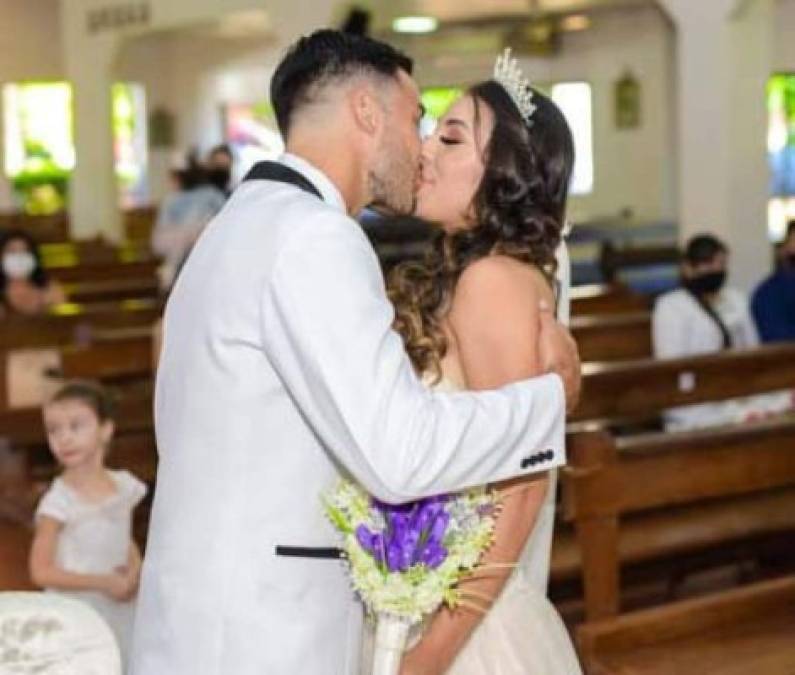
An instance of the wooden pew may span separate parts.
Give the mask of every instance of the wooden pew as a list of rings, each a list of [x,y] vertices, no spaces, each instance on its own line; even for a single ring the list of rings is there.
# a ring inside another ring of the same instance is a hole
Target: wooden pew
[[[575,523],[582,554],[587,623],[578,632],[582,655],[591,673],[627,673],[728,672],[724,670],[707,670],[743,657],[743,647],[730,657],[731,644],[723,640],[724,656],[717,660],[698,634],[726,621],[715,613],[718,609],[743,621],[745,630],[762,620],[771,635],[795,628],[795,585],[790,581],[779,588],[779,599],[772,598],[769,585],[702,599],[616,617],[620,611],[620,565],[627,560],[620,551],[625,531],[645,532],[651,543],[643,555],[678,554],[696,544],[702,548],[733,539],[795,533],[795,419],[780,420],[720,430],[658,435],[615,440],[604,432],[587,432],[571,436],[563,499],[565,517]],[[651,652],[660,654],[663,649],[675,652],[686,650],[693,670],[676,670],[647,658]],[[669,528],[660,531],[658,526],[663,508],[680,516],[678,523],[672,518]],[[695,543],[682,534],[696,520],[702,535]],[[755,670],[753,657],[740,672],[786,673],[790,670]],[[760,645],[770,645],[763,634],[755,633]],[[791,649],[788,664],[794,665]],[[778,655],[770,664],[780,663]]]
[[[647,312],[651,309],[652,297],[636,293],[623,284],[614,283],[612,284],[594,284],[572,287],[570,295],[572,316],[631,314]]]
[[[605,242],[602,247],[600,255],[600,267],[604,281],[609,284],[618,281],[623,270],[644,267],[649,267],[659,265],[676,265],[680,260],[680,252],[676,246],[651,246],[620,248],[609,242]]]
[[[21,229],[27,231],[39,244],[68,242],[70,238],[68,213],[64,212],[47,215],[32,215],[19,212],[0,213],[0,230],[7,229]],[[127,241],[138,242],[148,245],[156,218],[157,208],[154,204],[123,210],[122,215],[124,234]]]
[[[20,591],[35,590],[27,572],[27,564],[32,538],[32,528],[28,524],[16,522],[0,518],[0,591]]]
[[[579,631],[579,648],[590,675],[607,675],[614,673],[624,675],[745,675],[749,674],[788,675],[795,672],[795,652],[792,648],[795,620],[792,610],[795,605],[795,577],[790,577],[759,583],[707,597],[684,601],[645,611],[640,611],[584,626]]]
[[[153,205],[137,207],[123,211],[123,220],[124,232],[126,240],[132,242],[140,242],[148,247],[151,237],[151,235],[157,215],[157,207]]]
[[[63,346],[75,343],[90,343],[98,331],[151,325],[162,313],[162,302],[150,299],[142,299],[80,305],[69,303],[52,307],[48,313],[42,316],[30,317],[9,316],[2,320],[0,334],[0,350],[54,346]]]
[[[160,288],[158,279],[154,277],[133,277],[104,280],[71,282],[63,285],[68,302],[81,304],[103,302],[109,302],[130,299],[155,299],[160,295]]]
[[[26,408],[12,411],[8,410],[0,411],[0,436],[11,448],[34,448],[39,447],[46,448],[46,440],[42,423],[41,412],[40,408]],[[116,407],[116,436],[134,435],[151,432],[153,428],[152,398],[151,394],[142,396],[125,396],[121,398]]]
[[[0,410],[13,402],[9,396],[9,388],[19,382],[23,389],[46,387],[46,381],[33,373],[31,378],[18,369],[32,366],[21,363],[12,370],[8,362],[12,354],[39,349],[47,350],[43,358],[36,357],[33,362],[39,367],[56,368],[57,357],[50,354],[50,350],[72,347],[59,355],[66,368],[66,377],[92,377],[118,383],[143,380],[150,375],[152,359],[151,327],[161,314],[161,303],[157,301],[129,301],[91,305],[59,305],[51,314],[39,317],[8,317],[3,320],[0,332]],[[86,347],[105,342],[92,353]],[[25,395],[23,401],[36,400]],[[21,405],[17,396],[15,405]],[[52,374],[58,376],[57,368]],[[115,340],[116,344],[106,344]]]
[[[652,354],[651,325],[651,315],[647,312],[605,314],[603,315],[573,316],[570,323],[570,329],[577,344],[583,363],[651,358]]]
[[[579,405],[569,419],[573,423],[591,420],[645,418],[675,406],[723,400],[756,394],[795,388],[795,343],[783,343],[746,350],[733,350],[716,354],[668,360],[640,360],[628,362],[584,364],[582,397]]]
[[[626,429],[641,422],[652,423],[659,420],[663,411],[677,405],[724,400],[735,397],[763,393],[795,387],[795,343],[761,347],[756,349],[666,361],[645,360],[611,364],[584,364],[583,398],[568,422],[569,442],[577,433],[585,431],[603,431],[609,439],[608,429]],[[622,534],[620,553],[623,561],[628,562],[661,558],[667,551],[654,547],[653,533],[679,529],[683,544],[689,541],[691,550],[709,539],[707,531],[714,519],[722,518],[731,522],[732,515],[715,505],[716,514],[706,510],[685,515],[673,512],[663,513],[648,521],[648,529],[628,530]],[[581,551],[571,527],[563,522],[558,522],[552,551],[551,580],[559,589],[578,577],[582,568]],[[564,473],[560,491],[564,495],[569,487]]]
[[[69,228],[67,214],[63,212],[50,215],[32,215],[16,212],[0,214],[0,231],[15,229],[20,229],[29,233],[37,243],[66,241],[69,237]]]
[[[136,328],[101,334],[98,340],[90,345],[66,347],[60,351],[61,376],[67,379],[90,379],[100,381],[107,385],[122,385],[141,381],[150,382],[153,374],[152,335],[151,327],[147,326],[140,329]]]

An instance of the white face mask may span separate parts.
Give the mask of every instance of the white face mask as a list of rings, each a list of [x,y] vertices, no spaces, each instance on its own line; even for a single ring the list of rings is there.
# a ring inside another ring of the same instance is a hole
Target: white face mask
[[[15,279],[23,279],[29,277],[35,267],[35,257],[29,252],[15,252],[4,254],[2,260],[3,273],[8,277]]]

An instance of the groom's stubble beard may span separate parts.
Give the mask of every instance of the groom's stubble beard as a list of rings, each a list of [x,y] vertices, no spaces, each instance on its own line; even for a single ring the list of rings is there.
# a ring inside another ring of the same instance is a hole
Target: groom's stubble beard
[[[377,211],[391,215],[412,215],[416,206],[416,188],[419,169],[419,165],[397,140],[388,136],[384,143],[368,175],[368,186],[371,197],[371,207]]]

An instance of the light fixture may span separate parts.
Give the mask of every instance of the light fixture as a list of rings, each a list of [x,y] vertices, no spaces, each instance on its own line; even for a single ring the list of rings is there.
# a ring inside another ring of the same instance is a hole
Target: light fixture
[[[573,14],[565,17],[560,21],[560,29],[569,32],[573,32],[587,30],[591,25],[591,20],[586,14]]]
[[[394,32],[401,33],[412,33],[417,34],[434,32],[438,27],[438,19],[428,16],[406,16],[396,18],[392,23],[392,28]]]

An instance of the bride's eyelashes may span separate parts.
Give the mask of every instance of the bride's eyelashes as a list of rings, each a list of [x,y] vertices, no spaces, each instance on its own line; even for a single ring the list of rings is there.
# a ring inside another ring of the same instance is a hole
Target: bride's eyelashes
[[[440,136],[440,139],[439,137],[440,142],[446,145],[457,145],[462,143],[463,141],[456,139],[448,137]]]

